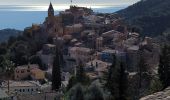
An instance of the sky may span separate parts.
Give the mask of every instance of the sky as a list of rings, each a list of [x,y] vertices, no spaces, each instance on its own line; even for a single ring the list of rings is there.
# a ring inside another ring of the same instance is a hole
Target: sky
[[[42,23],[47,15],[47,12],[50,1],[51,1],[55,10],[55,12],[62,11],[69,8],[70,2],[70,0],[0,0],[0,29],[11,28],[20,29],[18,30],[23,30],[24,28],[29,26],[33,24],[31,23]],[[138,0],[73,0],[73,5],[88,7],[92,8],[95,12],[112,13],[119,10],[124,8],[128,6],[128,5],[135,4],[133,3],[140,1]]]
[[[70,4],[70,0],[4,0],[0,0],[0,5],[45,5],[49,4],[50,1],[54,4]],[[134,3],[138,1],[141,1],[139,0],[72,0],[73,2],[73,4],[85,4],[89,5],[87,4],[94,5],[129,5]]]

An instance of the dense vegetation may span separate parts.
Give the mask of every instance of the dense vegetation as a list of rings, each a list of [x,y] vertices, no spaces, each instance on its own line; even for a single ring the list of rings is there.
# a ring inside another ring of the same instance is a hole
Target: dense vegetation
[[[131,25],[139,27],[141,29],[141,33],[144,35],[155,36],[162,34],[162,33],[170,28],[170,5],[170,0],[142,0],[137,3],[133,5],[128,7],[128,8],[121,10],[116,13],[120,14],[123,18],[124,17],[127,22]]]
[[[56,90],[60,89],[61,83],[61,73],[60,66],[61,68],[61,63],[60,58],[61,60],[60,55],[62,53],[57,52],[60,50],[56,50],[56,52],[53,63],[52,76],[52,90]]]
[[[160,56],[160,60],[159,67],[158,71],[160,80],[163,86],[163,89],[168,88],[166,87],[170,86],[170,46],[166,45],[162,48],[162,52]]]
[[[6,67],[12,64],[9,64],[12,63],[15,65],[12,67],[16,67],[16,66],[28,64],[28,62],[36,64],[39,64],[42,69],[43,69],[43,65],[40,60],[36,55],[35,57],[36,52],[40,50],[42,48],[42,44],[44,43],[40,42],[38,38],[34,38],[30,36],[27,35],[29,34],[25,31],[21,34],[23,35],[14,36],[10,36],[8,40],[4,42],[1,42],[0,45],[0,70],[1,74],[3,72],[5,73],[7,69]],[[10,62],[10,63],[6,63],[9,62]]]
[[[13,29],[2,29],[4,30],[0,30],[0,34],[1,38],[0,36],[0,42],[3,42],[8,40],[10,36],[17,36],[23,33],[22,32],[22,31],[17,30]]]

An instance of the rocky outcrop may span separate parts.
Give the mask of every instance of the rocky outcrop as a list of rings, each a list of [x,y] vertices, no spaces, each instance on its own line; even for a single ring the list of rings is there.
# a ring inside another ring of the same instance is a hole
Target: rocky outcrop
[[[170,87],[166,88],[165,90],[158,92],[155,93],[142,98],[139,100],[170,100]]]

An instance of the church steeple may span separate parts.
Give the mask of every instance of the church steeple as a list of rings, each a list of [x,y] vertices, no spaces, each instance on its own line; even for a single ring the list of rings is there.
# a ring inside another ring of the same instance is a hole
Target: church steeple
[[[48,9],[48,17],[54,16],[54,11],[51,1]]]

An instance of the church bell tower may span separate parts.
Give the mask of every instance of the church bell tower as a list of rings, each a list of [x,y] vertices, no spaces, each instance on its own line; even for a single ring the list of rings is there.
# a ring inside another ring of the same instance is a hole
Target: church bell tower
[[[48,9],[48,17],[50,17],[54,16],[54,11],[51,1]]]

